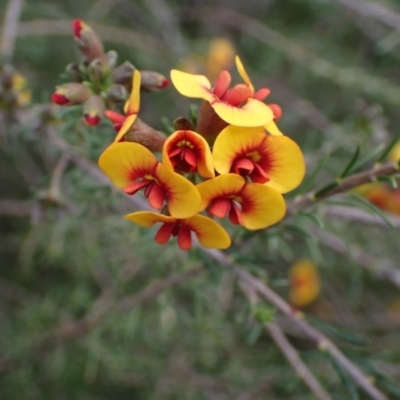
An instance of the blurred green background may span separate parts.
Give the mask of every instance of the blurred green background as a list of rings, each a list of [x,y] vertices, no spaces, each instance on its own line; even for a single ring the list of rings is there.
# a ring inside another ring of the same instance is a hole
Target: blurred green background
[[[66,80],[61,76],[67,64],[78,59],[70,27],[72,19],[81,18],[97,31],[107,50],[117,50],[120,62],[128,60],[140,69],[154,70],[168,76],[170,69],[195,66],[204,74],[214,39],[227,39],[245,64],[256,87],[271,87],[270,101],[283,107],[280,129],[299,144],[306,157],[308,175],[303,185],[287,198],[324,186],[338,176],[359,146],[362,158],[382,149],[398,134],[400,97],[400,5],[397,1],[335,0],[222,0],[218,1],[114,0],[24,1],[12,62],[17,71],[26,77],[32,93],[30,112],[23,124],[2,117],[0,128],[0,399],[80,400],[177,399],[200,400],[315,399],[287,362],[259,321],[253,319],[249,304],[232,275],[205,257],[200,251],[179,252],[174,242],[161,247],[153,242],[154,231],[137,228],[121,217],[132,210],[121,196],[71,163],[65,166],[56,197],[48,197],[61,156],[33,115],[49,113],[47,104],[55,86]],[[315,326],[329,334],[352,360],[391,398],[400,398],[400,338],[399,217],[392,217],[397,228],[389,228],[373,209],[374,224],[356,221],[334,210],[338,205],[371,211],[361,200],[343,196],[337,201],[325,202],[266,231],[250,235],[238,230],[230,253],[249,271],[262,278],[287,300],[289,293],[288,269],[297,259],[309,258],[319,269],[322,288],[319,298],[305,309]],[[342,371],[280,315],[276,317],[291,341],[333,399],[364,399]],[[58,135],[94,162],[114,134],[108,121],[93,129],[83,125],[76,110],[66,112],[53,107],[58,122],[51,123]],[[141,100],[141,118],[153,127],[163,130],[162,117],[172,120],[188,113],[190,103],[171,87],[159,93],[144,93]],[[7,1],[0,0],[0,20],[4,20]],[[172,275],[184,277],[176,282],[168,281]],[[166,287],[156,286],[161,279],[167,279]],[[194,268],[192,275],[181,275]]]

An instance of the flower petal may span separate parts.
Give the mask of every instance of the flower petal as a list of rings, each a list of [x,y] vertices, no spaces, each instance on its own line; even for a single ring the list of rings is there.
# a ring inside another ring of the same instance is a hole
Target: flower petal
[[[252,94],[255,91],[250,79],[238,55],[235,58],[236,67],[240,76],[241,76],[244,82],[248,85],[251,90]]]
[[[187,97],[194,98],[201,98],[211,102],[216,98],[211,91],[211,85],[209,81],[205,76],[201,75],[191,74],[176,70],[171,70],[171,78],[172,82],[179,93]]]
[[[201,200],[200,195],[196,187],[188,180],[182,176],[172,171],[167,167],[162,164],[158,164],[154,175],[159,183],[167,192],[168,210],[173,217],[180,218],[187,218],[192,216],[198,212]]]
[[[115,143],[109,146],[101,155],[99,159],[99,165],[101,169],[111,180],[118,188],[123,188],[135,182],[136,179],[146,174],[153,174],[158,162],[153,153],[140,144],[128,142],[124,142],[120,143]]]
[[[214,166],[217,172],[221,174],[226,174],[230,172],[232,165],[237,158],[242,155],[244,157],[248,153],[258,149],[262,144],[266,136],[263,128],[261,127],[246,128],[235,126],[229,126],[222,130],[221,132],[217,137],[213,147],[213,154]]]
[[[272,135],[278,136],[282,136],[283,134],[279,129],[274,121],[272,121],[270,122],[264,126],[267,131]]]
[[[135,70],[133,73],[132,78],[132,90],[129,98],[125,104],[124,107],[124,111],[127,115],[136,114],[139,112],[140,106],[140,94],[141,76],[139,71]]]
[[[274,136],[270,135],[265,137],[264,146],[266,157],[266,165],[261,164],[270,179],[265,185],[273,188],[281,193],[286,193],[296,188],[303,180],[305,173],[305,163],[303,155],[298,145],[292,140],[286,136]]]
[[[204,210],[214,199],[223,198],[236,195],[241,191],[246,182],[242,176],[235,174],[228,173],[228,174],[221,175],[215,178],[207,180],[201,183],[196,186],[201,196],[202,201],[200,210]]]
[[[195,215],[192,217],[184,220],[184,224],[189,228],[194,231],[198,239],[202,246],[209,248],[224,249],[229,247],[231,243],[231,240],[227,232],[217,223],[211,219],[207,217],[199,215]]]
[[[164,222],[157,232],[155,236],[155,241],[159,244],[163,244],[167,242],[170,238],[173,232],[175,227],[175,223],[172,223]]]
[[[246,184],[241,193],[241,198],[243,225],[249,230],[262,229],[274,224],[283,218],[285,214],[286,208],[285,202],[281,194],[269,187],[261,184],[252,183]]]
[[[273,120],[274,116],[270,108],[265,104],[258,100],[249,97],[245,105],[240,108],[231,105],[225,102],[218,100],[210,103],[220,118],[232,125],[244,127],[255,127],[262,126]]]
[[[211,152],[209,146],[203,137],[192,131],[179,130],[173,133],[166,141],[163,147],[162,159],[164,164],[172,168],[172,165],[168,155],[172,153],[178,146],[184,146],[185,144],[193,148],[196,153],[197,159],[197,171],[203,178],[212,178],[215,176]]]
[[[137,118],[137,114],[131,114],[133,115],[128,115],[125,119],[114,140],[114,143],[119,142],[130,129],[133,125],[135,122]]]
[[[183,225],[178,227],[178,246],[179,246],[181,250],[188,250],[192,247],[191,230]]]
[[[177,218],[160,214],[150,211],[139,211],[141,212],[136,212],[125,215],[124,218],[129,220],[143,227],[150,227],[158,222],[169,223],[175,223],[177,220]]]

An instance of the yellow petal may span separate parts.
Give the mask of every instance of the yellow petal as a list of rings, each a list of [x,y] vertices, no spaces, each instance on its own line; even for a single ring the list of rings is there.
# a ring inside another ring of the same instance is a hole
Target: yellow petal
[[[124,106],[124,111],[126,115],[136,114],[139,112],[140,106],[140,94],[141,76],[139,71],[135,70],[133,73],[132,78],[132,88],[130,96]]]
[[[124,218],[136,223],[143,227],[149,227],[153,225],[158,222],[170,222],[172,223],[177,221],[177,219],[173,217],[164,215],[149,211],[142,211],[138,212],[132,213],[124,216]]]
[[[199,211],[201,199],[197,188],[188,180],[184,177],[172,171],[167,167],[161,164],[158,164],[155,174],[157,181],[162,185],[164,189],[168,191],[168,209],[171,215],[172,216],[181,219],[191,217]]]
[[[211,91],[211,85],[209,81],[205,76],[201,75],[191,74],[176,70],[171,70],[171,78],[172,82],[179,93],[187,97],[194,98],[201,98],[208,101],[213,101],[215,97]]]
[[[244,178],[240,175],[234,174],[228,173],[230,174],[224,174],[212,179],[207,180],[197,185],[197,188],[201,196],[202,201],[200,210],[204,210],[210,203],[214,199],[219,198],[223,198],[234,195],[239,194],[246,182]]]
[[[396,143],[396,144],[391,151],[388,156],[388,160],[390,161],[399,162],[400,160],[400,141]]]
[[[158,162],[155,156],[146,148],[140,144],[128,142],[123,142],[121,143],[115,143],[109,146],[101,155],[99,159],[99,165],[101,169],[118,188],[123,188],[134,182],[138,177],[143,176],[145,170],[150,174],[154,172]]]
[[[303,180],[305,173],[305,163],[303,155],[298,145],[292,140],[286,136],[271,136],[273,135],[265,137],[264,147],[267,154],[268,164],[268,168],[266,168],[266,172],[271,180],[265,184],[282,193],[286,193],[296,188]]]
[[[114,140],[114,143],[119,142],[124,136],[131,128],[135,122],[137,118],[137,114],[131,114],[133,115],[128,115],[125,119]]]
[[[289,299],[292,304],[297,307],[303,307],[313,302],[318,296],[321,290],[319,275],[316,266],[311,262],[307,260],[298,260],[291,268],[289,272],[290,288]]]
[[[217,223],[211,219],[207,217],[199,215],[194,216],[185,220],[184,224],[194,231],[201,245],[207,248],[224,249],[228,248],[231,244],[231,240],[227,232]]]
[[[283,134],[279,129],[274,121],[272,121],[270,122],[264,126],[267,131],[272,135],[278,136],[282,136]]]
[[[235,60],[236,66],[239,74],[242,78],[244,82],[248,85],[254,95],[254,93],[255,91],[250,79],[238,55],[237,57],[236,55]]]
[[[250,183],[245,186],[241,192],[242,202],[242,209],[243,225],[248,229],[252,230],[265,228],[276,223],[284,217],[286,209],[286,205],[282,195],[275,190],[265,185],[254,183]]]
[[[220,118],[232,125],[244,127],[256,127],[263,126],[272,121],[274,117],[271,109],[265,104],[258,100],[251,98],[249,98],[241,108],[233,106],[225,102],[218,100],[210,103]]]
[[[266,136],[263,127],[247,128],[235,126],[228,126],[218,135],[214,144],[212,153],[214,162],[215,169],[221,174],[229,173],[232,165],[238,155],[243,154],[243,155],[256,149],[262,144]]]

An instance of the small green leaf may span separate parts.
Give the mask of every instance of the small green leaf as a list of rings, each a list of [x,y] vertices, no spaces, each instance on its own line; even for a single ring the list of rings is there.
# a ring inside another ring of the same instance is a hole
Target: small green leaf
[[[382,153],[380,157],[378,158],[377,163],[378,163],[384,160],[391,151],[396,144],[400,139],[400,131],[393,139]]]
[[[378,146],[372,151],[357,161],[347,173],[348,174],[347,176],[356,172],[363,168],[363,167],[371,161],[375,159],[382,150],[384,147],[383,143],[382,144]]]
[[[300,211],[296,214],[299,216],[308,218],[317,226],[322,229],[324,229],[324,223],[320,217],[315,213],[311,212]]]
[[[356,150],[348,164],[343,171],[339,176],[339,178],[343,178],[347,176],[351,170],[351,169],[357,160],[360,152],[360,148],[361,147],[357,146]]]
[[[165,131],[169,134],[173,133],[175,130],[171,122],[167,117],[163,116],[162,118],[161,116],[161,122],[163,126]]]
[[[339,182],[331,182],[321,189],[314,193],[315,198],[321,197],[322,196],[337,186]]]
[[[350,398],[350,400],[359,400],[359,397],[357,389],[353,382],[348,374],[336,360],[334,357],[332,357],[328,352],[330,360],[333,366],[340,378],[343,384],[346,388],[348,391]]]
[[[197,122],[198,106],[193,104],[191,104],[189,110],[189,120],[192,122],[194,126],[197,126]]]
[[[390,185],[393,189],[397,189],[398,185],[397,180],[392,176],[380,176],[376,178],[378,179],[376,180],[386,182],[390,184]]]
[[[258,304],[253,307],[252,312],[253,315],[255,319],[264,324],[267,323],[273,322],[275,318],[276,309],[268,305],[264,304]]]

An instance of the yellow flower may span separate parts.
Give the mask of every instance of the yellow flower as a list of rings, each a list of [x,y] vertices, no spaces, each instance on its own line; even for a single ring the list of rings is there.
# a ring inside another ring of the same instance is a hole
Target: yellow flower
[[[318,271],[315,265],[309,261],[304,259],[298,261],[293,265],[291,267],[289,273],[290,288],[289,299],[291,303],[296,307],[304,307],[314,302],[319,295],[321,290],[320,280]]]

